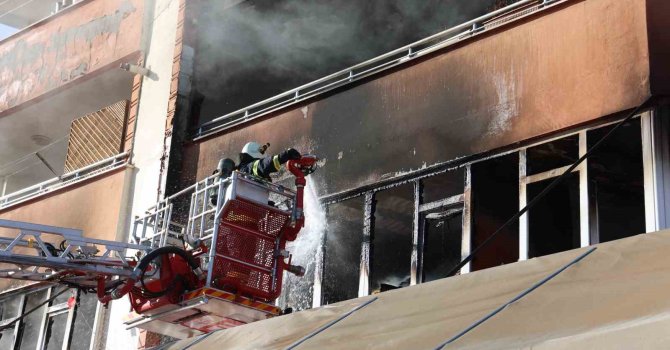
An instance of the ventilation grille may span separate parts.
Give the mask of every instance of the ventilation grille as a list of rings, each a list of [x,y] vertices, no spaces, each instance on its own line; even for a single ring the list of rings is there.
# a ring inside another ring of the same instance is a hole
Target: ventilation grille
[[[122,150],[122,144],[125,120],[126,121],[128,101],[123,100],[113,104],[98,111],[79,118],[72,122],[65,165],[65,172],[67,173],[87,166],[119,154]]]

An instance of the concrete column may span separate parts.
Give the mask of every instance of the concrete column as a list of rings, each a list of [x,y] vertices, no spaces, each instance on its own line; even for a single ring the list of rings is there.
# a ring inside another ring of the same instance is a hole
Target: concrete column
[[[142,78],[141,92],[134,134],[132,157],[133,172],[130,176],[131,184],[128,190],[127,209],[131,218],[141,213],[156,202],[164,192],[164,177],[161,177],[162,156],[169,154],[170,140],[166,138],[166,130],[173,65],[173,57],[175,53],[179,12],[181,0],[147,0],[143,36],[145,59],[145,66],[153,73]],[[127,349],[136,348],[139,343],[139,332],[135,330],[126,330],[123,322],[129,313],[130,307],[128,298],[123,298],[112,302],[107,314],[107,326],[106,339],[101,339],[98,348],[105,349]],[[131,228],[130,219],[126,227]],[[127,236],[120,239],[129,239]]]

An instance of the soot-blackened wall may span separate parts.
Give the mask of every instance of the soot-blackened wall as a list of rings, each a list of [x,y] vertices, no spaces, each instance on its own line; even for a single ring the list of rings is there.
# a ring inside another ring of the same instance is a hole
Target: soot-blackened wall
[[[376,182],[405,171],[499,148],[630,108],[644,101],[649,95],[649,73],[647,29],[645,21],[646,0],[586,0],[568,2],[559,7],[473,39],[457,47],[445,50],[422,60],[268,116],[262,120],[187,145],[182,178],[185,184],[209,175],[221,156],[235,157],[246,141],[271,142],[273,152],[289,146],[319,155],[325,163],[313,177],[321,195],[345,190]]]

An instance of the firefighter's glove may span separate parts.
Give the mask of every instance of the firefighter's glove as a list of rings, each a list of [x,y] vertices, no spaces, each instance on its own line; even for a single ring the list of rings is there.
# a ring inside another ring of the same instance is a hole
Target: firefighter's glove
[[[301,158],[301,154],[296,150],[292,148],[289,148],[279,154],[279,159],[282,164],[287,162],[289,160],[294,160],[299,159]]]

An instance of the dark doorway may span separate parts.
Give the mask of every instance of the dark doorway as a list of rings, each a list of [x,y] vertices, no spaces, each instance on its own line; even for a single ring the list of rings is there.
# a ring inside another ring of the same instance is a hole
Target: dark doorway
[[[459,208],[450,208],[437,209],[422,215],[423,220],[424,240],[422,278],[422,282],[427,282],[447,277],[451,269],[460,262],[461,255],[463,213],[462,206]]]
[[[519,201],[519,158],[517,152],[478,163],[472,164],[472,249],[476,248],[518,211]],[[519,241],[518,222],[508,226],[473,258],[470,269],[474,271],[518,261],[519,255]]]

